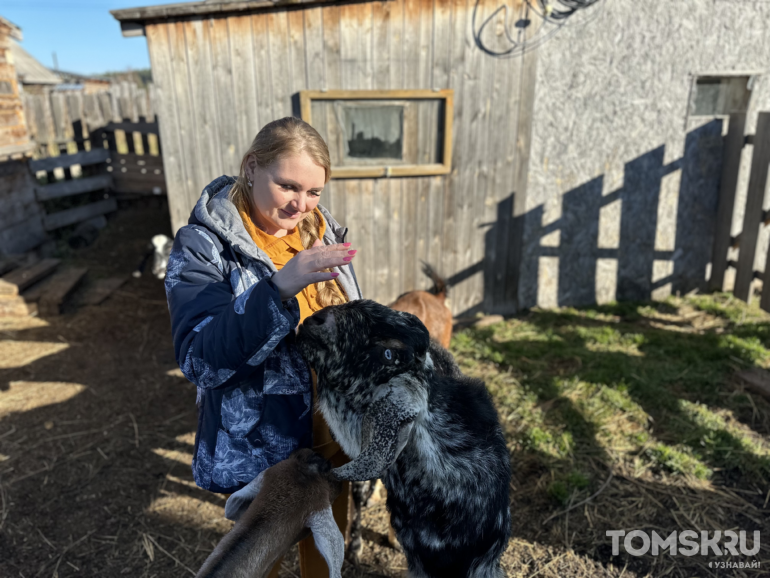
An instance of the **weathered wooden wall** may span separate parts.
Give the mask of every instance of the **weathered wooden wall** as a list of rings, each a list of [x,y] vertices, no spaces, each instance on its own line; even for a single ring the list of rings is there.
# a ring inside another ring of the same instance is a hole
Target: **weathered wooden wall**
[[[474,3],[466,0],[396,0],[389,2],[367,2],[300,9],[277,9],[246,15],[146,24],[146,31],[156,90],[173,229],[184,225],[203,187],[218,175],[237,173],[242,156],[260,127],[275,119],[297,113],[292,98],[302,89],[455,89],[453,172],[449,176],[331,181],[320,198],[339,222],[350,228],[349,238],[360,250],[356,268],[365,296],[386,303],[405,291],[429,285],[419,268],[423,259],[457,282],[451,294],[453,312],[511,310],[517,288],[510,274],[510,235],[516,183],[526,182],[529,112],[534,95],[535,54],[515,59],[499,59],[479,49],[474,42],[471,20]],[[482,1],[480,9],[485,18],[499,5]],[[492,25],[487,45],[496,43]]]

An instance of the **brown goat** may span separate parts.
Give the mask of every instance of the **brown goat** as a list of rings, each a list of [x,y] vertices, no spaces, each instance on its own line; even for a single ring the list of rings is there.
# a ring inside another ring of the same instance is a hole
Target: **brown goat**
[[[411,313],[419,318],[428,330],[431,338],[438,342],[445,348],[449,347],[452,331],[452,314],[447,304],[448,290],[448,283],[438,275],[429,264],[423,262],[423,273],[433,280],[434,286],[428,291],[411,291],[402,295],[393,303],[389,307],[395,310]]]
[[[300,449],[285,460],[267,469],[247,486],[230,497],[226,506],[226,517],[237,520],[235,526],[219,543],[198,572],[196,578],[264,578],[289,548],[312,533],[316,546],[326,561],[330,578],[340,578],[344,554],[344,539],[332,517],[331,504],[341,491],[341,483],[330,477],[331,465],[323,457],[308,449]]]

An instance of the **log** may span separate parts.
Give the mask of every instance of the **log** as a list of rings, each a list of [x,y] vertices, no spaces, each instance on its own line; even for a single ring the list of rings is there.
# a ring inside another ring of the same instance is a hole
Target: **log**
[[[61,260],[57,259],[45,259],[29,266],[19,268],[6,275],[2,279],[4,288],[9,291],[14,291],[8,285],[15,286],[16,294],[52,273],[58,266]]]
[[[81,281],[87,272],[87,268],[72,268],[58,273],[52,278],[50,283],[43,292],[38,302],[38,311],[41,316],[55,316],[60,314],[63,301],[70,295]]]

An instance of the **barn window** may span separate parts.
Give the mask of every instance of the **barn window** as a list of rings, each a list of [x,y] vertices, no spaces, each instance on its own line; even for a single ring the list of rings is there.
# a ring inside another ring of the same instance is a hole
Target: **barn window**
[[[394,105],[365,104],[341,104],[342,129],[346,146],[346,157],[360,159],[387,159],[397,161],[403,160],[403,126],[404,106]]]
[[[732,113],[743,112],[747,111],[751,94],[752,76],[728,76],[724,77],[712,76],[702,76],[695,79],[689,113],[693,116],[726,116]]]
[[[451,169],[452,91],[416,91],[330,91],[326,92],[304,91],[300,93],[302,118],[314,126],[325,139],[330,151],[333,178],[438,175],[448,173]]]

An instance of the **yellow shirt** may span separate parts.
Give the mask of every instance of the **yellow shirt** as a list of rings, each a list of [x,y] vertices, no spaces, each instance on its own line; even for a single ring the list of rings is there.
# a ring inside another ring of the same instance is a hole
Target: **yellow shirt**
[[[239,212],[246,230],[257,246],[267,254],[275,266],[277,270],[281,270],[291,258],[304,249],[301,242],[298,227],[295,227],[282,237],[276,237],[267,233],[255,226],[246,208],[238,207]],[[300,322],[322,308],[317,302],[317,290],[315,284],[311,284],[296,295],[300,311]],[[318,208],[313,209],[319,219],[320,223],[319,230],[319,238],[323,237],[326,227],[326,223]],[[339,292],[339,288],[335,282],[335,287]]]

